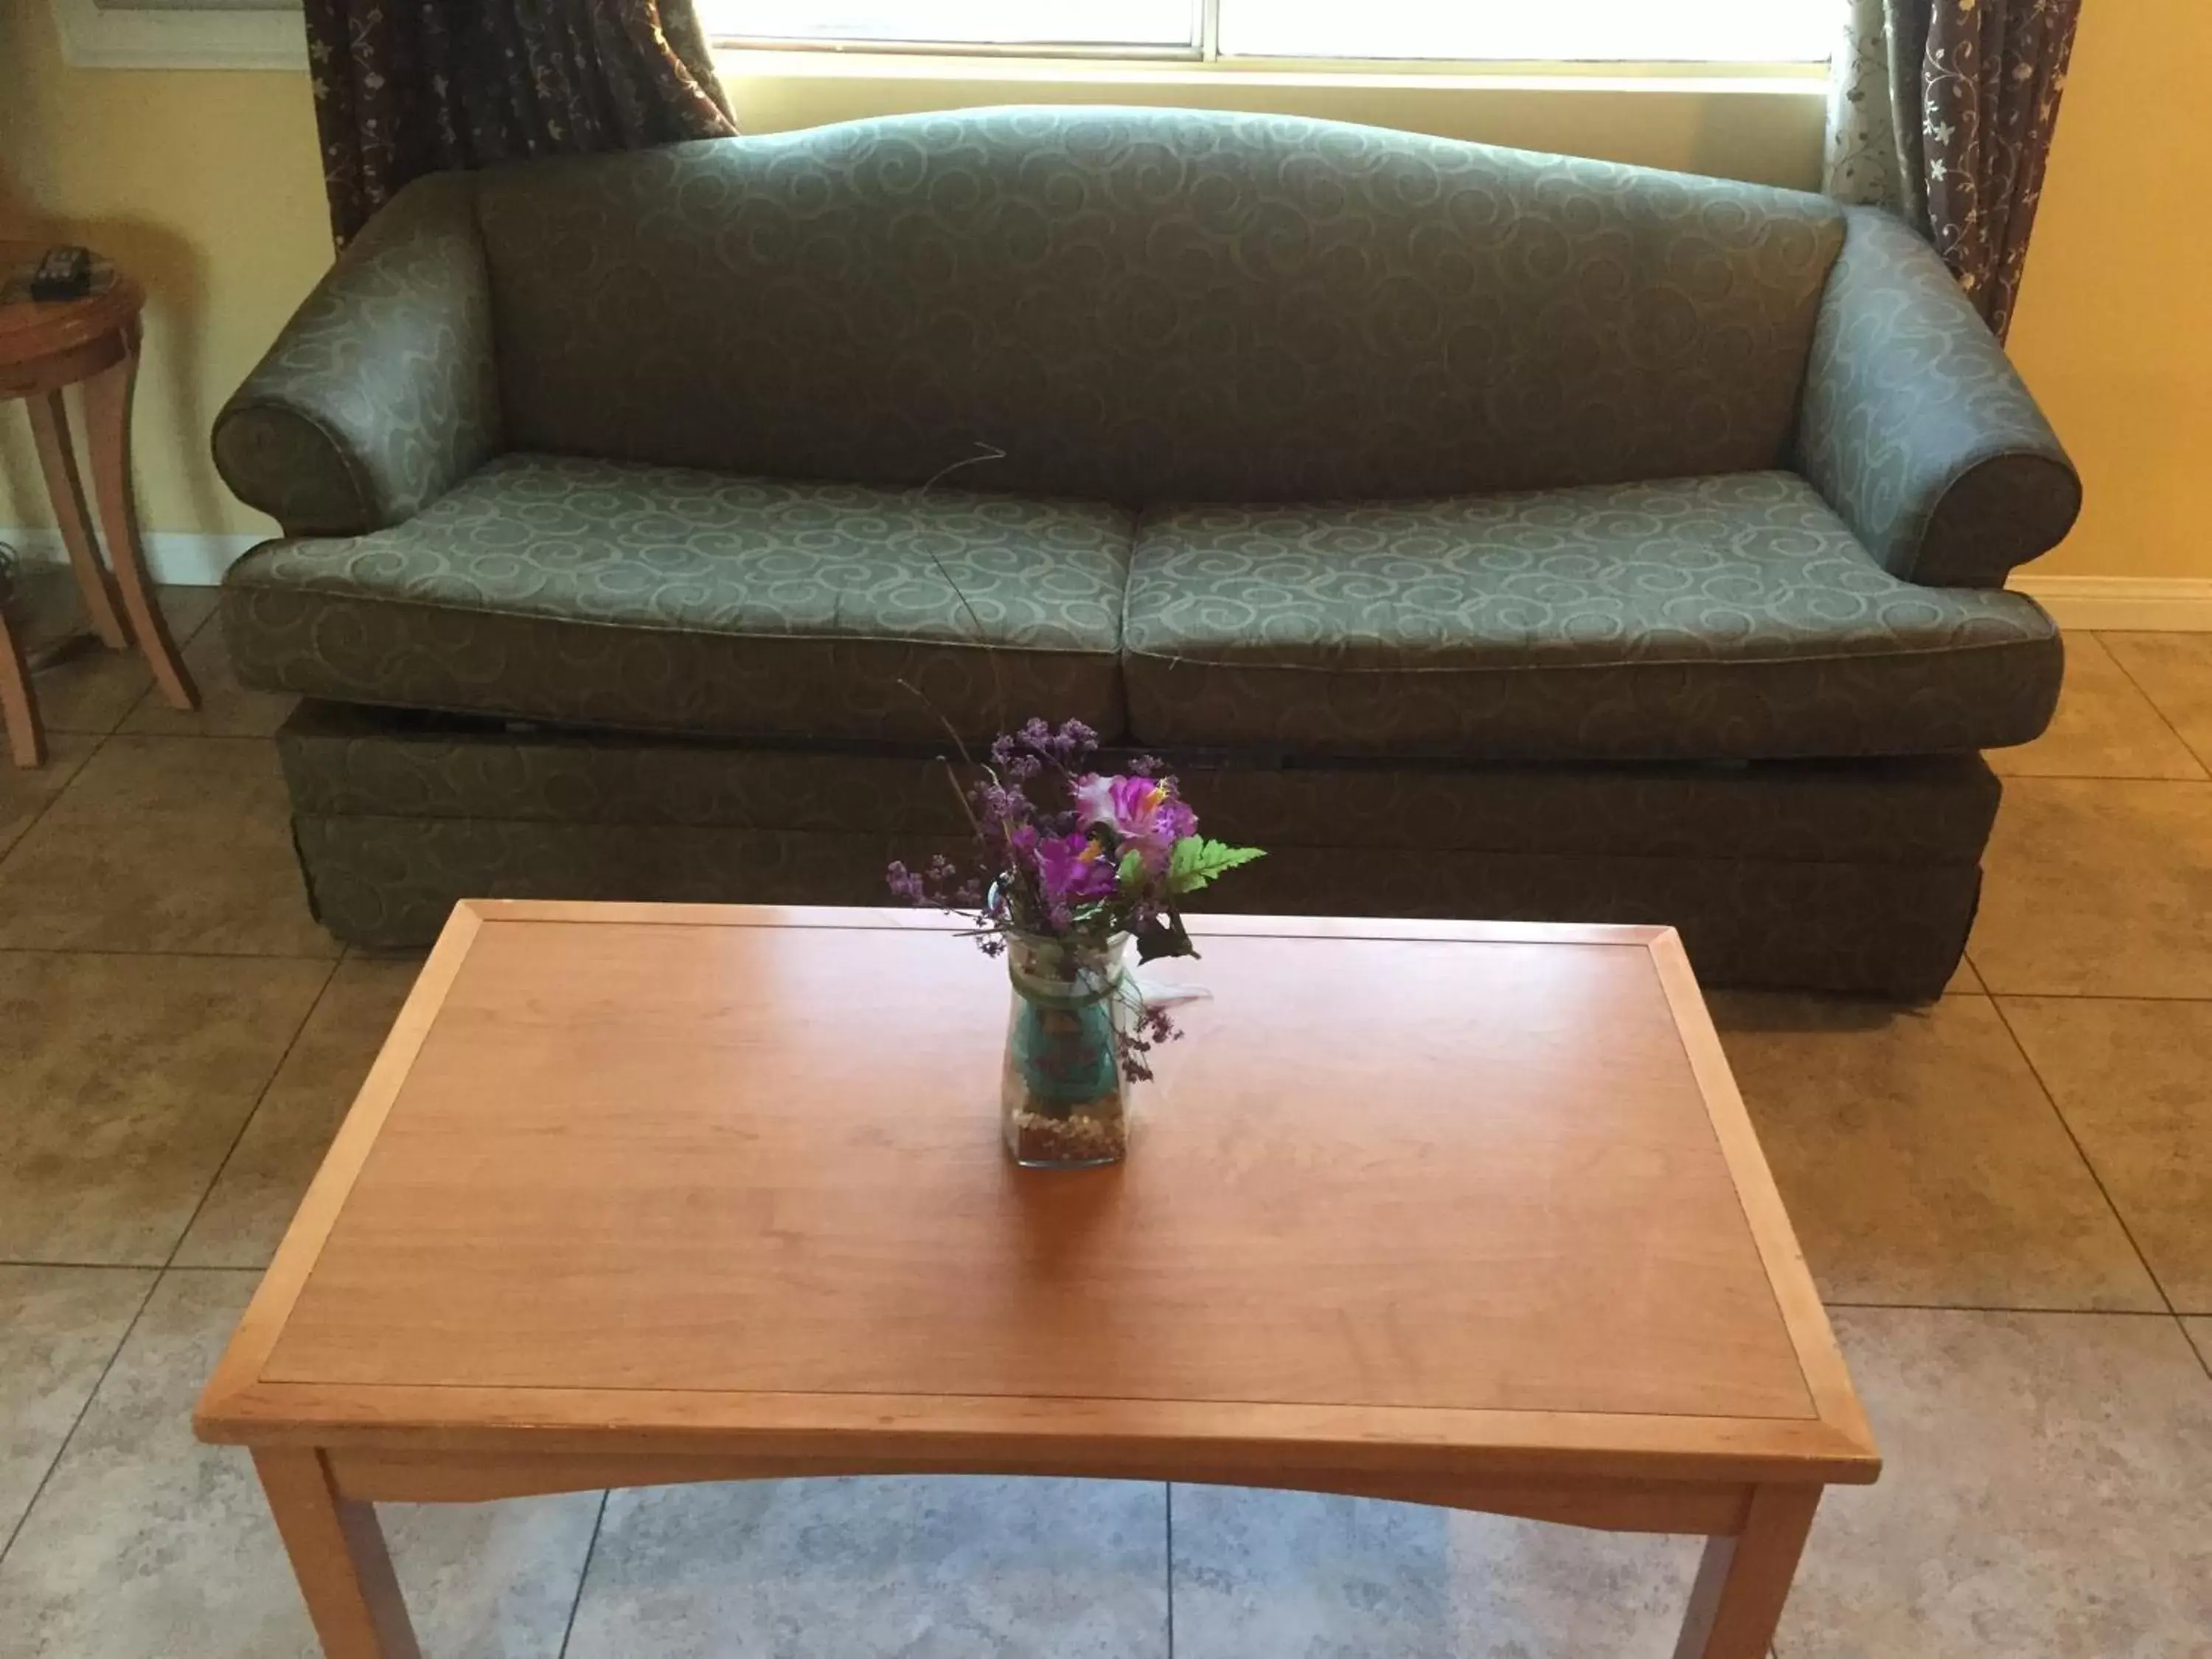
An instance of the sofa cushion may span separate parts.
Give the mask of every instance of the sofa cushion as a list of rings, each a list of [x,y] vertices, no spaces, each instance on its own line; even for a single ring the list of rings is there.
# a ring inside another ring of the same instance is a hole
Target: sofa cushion
[[[964,739],[987,737],[1036,711],[1085,720],[1111,737],[1123,723],[1117,647],[1133,520],[1121,509],[1085,503],[769,481],[595,459],[514,453],[494,460],[404,524],[361,538],[273,541],[246,556],[228,577],[223,615],[233,658],[246,684],[342,701],[631,728],[758,737],[942,741],[948,722]]]
[[[1756,758],[1942,753],[2023,742],[2044,728],[2056,698],[2063,658],[2054,624],[2030,599],[2002,591],[1921,588],[1886,574],[1808,484],[1791,473],[1761,473],[1377,506],[1189,507],[1150,512],[1140,523],[1127,599],[1124,653],[1132,737],[1143,744],[1264,746],[1298,753],[1532,759]]]

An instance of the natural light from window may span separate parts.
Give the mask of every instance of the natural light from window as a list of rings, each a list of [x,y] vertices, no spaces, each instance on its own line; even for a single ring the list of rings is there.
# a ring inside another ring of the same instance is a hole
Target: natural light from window
[[[1831,50],[1843,0],[701,0],[702,15],[716,38],[746,42],[806,46],[1079,52],[1149,57],[1428,61],[1600,61],[1804,63],[1825,60]]]
[[[700,0],[700,13],[714,35],[833,45],[855,41],[897,45],[1078,47],[1196,48],[1199,12],[1193,0]]]

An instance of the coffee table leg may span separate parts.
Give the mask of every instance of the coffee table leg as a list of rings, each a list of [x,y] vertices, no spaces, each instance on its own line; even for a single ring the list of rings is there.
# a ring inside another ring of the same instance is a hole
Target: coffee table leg
[[[320,1455],[310,1449],[257,1449],[254,1462],[327,1659],[422,1659],[373,1504],[338,1495]]]
[[[1818,1486],[1777,1486],[1759,1487],[1754,1494],[1741,1534],[1708,1539],[1674,1659],[1766,1659],[1821,1492]]]

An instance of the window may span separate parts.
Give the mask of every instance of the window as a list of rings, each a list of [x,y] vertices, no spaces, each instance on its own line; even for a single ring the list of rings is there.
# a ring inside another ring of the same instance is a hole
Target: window
[[[1190,54],[1199,45],[1197,0],[700,0],[699,13],[714,35],[774,43],[905,47],[1030,47],[1046,50],[1168,51]]]
[[[1839,19],[1838,0],[701,0],[701,13],[714,36],[754,45],[911,50],[1024,52],[1185,58],[1340,60],[1818,62],[1828,58]]]
[[[189,68],[301,70],[307,64],[299,0],[51,0],[64,60],[70,67],[120,69]]]

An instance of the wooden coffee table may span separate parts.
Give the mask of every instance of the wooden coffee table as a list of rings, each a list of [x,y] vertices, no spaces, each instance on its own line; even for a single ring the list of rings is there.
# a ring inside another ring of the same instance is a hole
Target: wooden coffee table
[[[1189,976],[1212,988],[1139,1104],[1131,1161],[1085,1173],[1018,1171],[999,1148],[996,1094],[1007,995],[1002,972],[934,916],[890,911],[477,902],[457,908],[199,1406],[203,1437],[250,1446],[326,1652],[335,1659],[398,1659],[417,1652],[372,1505],[690,1481],[876,1473],[1032,1474],[1209,1482],[1368,1495],[1607,1528],[1707,1535],[1680,1656],[1764,1656],[1824,1484],[1872,1481],[1880,1464],[1829,1328],[1675,934],[1653,928],[1206,918]]]

